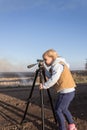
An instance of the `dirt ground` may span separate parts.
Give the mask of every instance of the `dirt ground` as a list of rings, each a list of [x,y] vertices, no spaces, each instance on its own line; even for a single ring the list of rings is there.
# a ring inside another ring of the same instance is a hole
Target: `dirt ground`
[[[35,89],[34,89],[31,101],[31,103],[28,108],[28,112],[27,113],[26,118],[23,123],[24,124],[20,125],[21,120],[22,120],[26,105],[26,102],[30,92],[31,88],[31,87],[10,88],[6,88],[2,89],[1,87],[0,92],[0,130],[41,130],[42,128],[41,116],[40,99],[40,95],[39,90],[37,86],[35,86]],[[78,84],[76,90],[76,95],[73,101],[70,106],[70,111],[71,109],[72,114],[77,126],[78,130],[87,130],[87,84]],[[46,89],[44,92],[44,97],[45,115],[45,130],[57,130],[57,126],[56,126],[52,112],[52,110],[50,106],[49,98],[48,97]],[[56,96],[53,90],[54,89],[50,89],[50,92],[52,96],[53,102],[55,103]]]

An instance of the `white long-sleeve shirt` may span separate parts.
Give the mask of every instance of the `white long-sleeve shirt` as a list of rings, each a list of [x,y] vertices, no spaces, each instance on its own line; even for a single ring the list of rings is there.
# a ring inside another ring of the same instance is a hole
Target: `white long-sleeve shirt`
[[[60,57],[56,59],[51,66],[52,74],[51,76],[51,73],[46,70],[46,76],[48,77],[48,81],[43,84],[43,88],[46,89],[50,88],[51,87],[56,84],[56,83],[60,77],[63,71],[64,68],[65,67],[58,62],[62,62],[60,61],[64,62],[69,68],[69,64],[64,60],[66,59]],[[74,88],[68,88],[70,89],[65,89],[60,92],[63,93],[71,92],[75,90]]]

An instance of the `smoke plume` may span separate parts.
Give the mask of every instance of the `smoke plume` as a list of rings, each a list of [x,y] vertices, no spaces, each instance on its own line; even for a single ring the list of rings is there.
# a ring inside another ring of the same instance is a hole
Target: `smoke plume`
[[[0,59],[0,72],[22,72],[26,71],[26,66],[25,66],[22,64],[14,64],[9,61],[6,59]]]

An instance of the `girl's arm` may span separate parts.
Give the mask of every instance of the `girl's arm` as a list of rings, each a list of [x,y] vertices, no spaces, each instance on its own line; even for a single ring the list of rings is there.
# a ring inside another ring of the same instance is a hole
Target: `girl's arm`
[[[62,65],[58,63],[52,67],[52,75],[48,80],[48,81],[43,84],[43,88],[46,89],[47,89],[53,86],[54,84],[55,86],[55,84],[58,80],[60,78],[61,74],[63,71],[63,65]]]

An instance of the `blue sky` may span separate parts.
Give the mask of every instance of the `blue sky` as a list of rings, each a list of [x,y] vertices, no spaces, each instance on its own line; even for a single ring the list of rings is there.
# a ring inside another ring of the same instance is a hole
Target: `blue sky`
[[[31,0],[0,0],[0,62],[1,66],[0,67],[0,71],[24,71],[27,65],[36,62],[36,60],[42,56],[43,52],[47,50],[48,49],[52,48],[56,50],[60,56],[65,57],[68,62],[70,63],[71,67],[71,69],[84,69],[85,60],[87,59],[87,1],[85,0]]]

